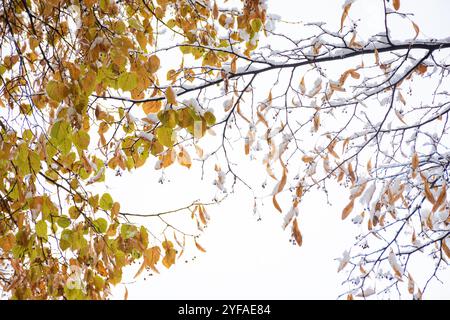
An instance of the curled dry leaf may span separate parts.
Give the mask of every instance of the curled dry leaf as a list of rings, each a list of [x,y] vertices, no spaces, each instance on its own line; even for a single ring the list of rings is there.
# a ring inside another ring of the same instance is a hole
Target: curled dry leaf
[[[414,40],[418,37],[420,30],[417,24],[412,21],[411,20],[414,29],[416,33],[414,39]]]
[[[351,212],[352,212],[354,205],[354,199],[352,199],[348,205],[343,209],[342,214],[342,220],[346,219]]]
[[[273,203],[276,209],[281,213],[282,213],[282,210],[277,200],[276,199],[276,195],[282,191],[286,183],[287,179],[287,170],[284,164],[280,158],[280,161],[283,167],[283,175],[280,181],[276,187],[273,196]]]
[[[296,217],[293,221],[292,228],[292,232],[296,242],[300,247],[302,244],[302,236],[298,226],[298,223]]]
[[[441,191],[435,203],[434,204],[431,212],[433,213],[437,211],[444,203],[446,199],[446,184],[444,183],[441,189]]]
[[[340,32],[342,31],[345,20],[347,18],[351,5],[351,3],[350,3],[345,6],[341,17]]]
[[[206,250],[197,242],[198,241],[194,239],[195,245],[199,251],[200,250],[202,252],[206,252]]]

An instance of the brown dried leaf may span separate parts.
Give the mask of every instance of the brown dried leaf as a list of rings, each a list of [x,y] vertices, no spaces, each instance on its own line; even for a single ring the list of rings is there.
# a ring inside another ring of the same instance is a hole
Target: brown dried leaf
[[[351,3],[349,4],[347,4],[344,8],[344,10],[341,17],[341,24],[339,32],[341,32],[342,31],[344,22],[348,15],[350,7],[351,7]]]
[[[298,226],[298,223],[296,217],[293,221],[292,231],[296,242],[299,245],[297,246],[301,246],[302,244],[302,236]]]
[[[195,244],[198,250],[200,250],[202,252],[206,252],[206,250],[194,239]]]
[[[352,199],[348,205],[343,209],[342,214],[342,220],[346,219],[351,212],[352,212],[354,205],[354,199]]]
[[[433,206],[432,211],[432,213],[436,212],[439,209],[446,199],[446,184],[444,183],[442,187],[441,193],[439,195],[436,201]]]
[[[414,39],[414,40],[418,37],[420,30],[417,24],[412,21],[411,20],[414,29],[416,33]]]
[[[393,6],[396,11],[398,11],[400,7],[400,0],[393,0]]]

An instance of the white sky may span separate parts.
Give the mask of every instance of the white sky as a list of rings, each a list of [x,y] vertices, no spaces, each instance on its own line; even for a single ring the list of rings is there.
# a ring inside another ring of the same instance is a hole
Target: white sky
[[[333,206],[327,205],[323,193],[310,193],[301,205],[299,222],[303,237],[303,246],[300,248],[289,243],[289,232],[281,229],[282,217],[273,207],[269,198],[260,212],[261,222],[253,213],[253,195],[244,187],[238,186],[235,193],[219,206],[207,207],[212,220],[199,241],[208,252],[201,253],[192,248],[169,270],[160,265],[161,274],[155,276],[141,275],[135,282],[132,278],[139,265],[129,268],[125,277],[130,299],[334,299],[348,288],[341,286],[345,274],[336,274],[338,262],[334,260],[350,247],[358,230],[349,220],[342,222],[340,217],[342,208],[347,204],[347,191],[337,188],[331,189],[330,200]],[[166,182],[162,184],[157,183],[162,173],[153,169],[153,162],[149,161],[145,166],[131,174],[124,173],[122,177],[107,176],[107,185],[115,200],[121,202],[123,210],[131,212],[155,212],[184,206],[196,199],[207,201],[217,192],[212,183],[213,176],[206,176],[204,181],[200,180],[200,168],[197,162],[191,170],[175,165],[165,171]],[[277,0],[268,2],[269,12],[280,15],[283,20],[309,22],[326,21],[330,30],[339,30],[343,1],[332,0],[300,1]],[[402,0],[402,10],[415,13],[414,21],[420,26],[423,36],[440,38],[449,36],[450,24],[450,2],[443,0]],[[350,11],[350,17],[363,17],[360,31],[362,36],[380,32],[381,1],[367,0],[357,0]],[[450,299],[450,278],[448,272],[443,274],[444,286],[434,281],[424,298]],[[265,172],[258,169],[255,163],[245,158],[242,149],[238,170],[259,179]],[[392,33],[394,37],[412,37],[414,33],[408,22],[396,21]],[[302,38],[301,25],[288,25],[286,30],[281,23],[276,31],[288,31],[297,38]],[[262,97],[268,96],[265,87],[270,86],[270,74],[255,84]],[[114,298],[122,299],[125,285],[118,285],[114,290]],[[145,220],[149,227],[157,221]],[[183,219],[178,220],[174,217],[175,223],[183,223]],[[197,257],[192,261],[193,253]],[[417,269],[423,268],[419,263]]]

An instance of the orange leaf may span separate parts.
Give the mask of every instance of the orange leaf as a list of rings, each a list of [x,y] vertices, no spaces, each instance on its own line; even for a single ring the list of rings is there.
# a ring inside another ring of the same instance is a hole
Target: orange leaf
[[[144,102],[144,103],[142,107],[145,114],[156,113],[161,109],[161,106],[162,104],[160,100],[156,101],[150,101]]]
[[[400,7],[400,0],[393,0],[393,5],[394,9],[398,11]]]
[[[423,64],[420,64],[417,68],[418,73],[422,75],[427,71],[427,65]]]
[[[207,223],[207,222],[204,212],[204,208],[203,210],[202,206],[198,206],[198,210],[200,219],[203,224],[206,225]]]
[[[195,244],[197,248],[198,249],[202,252],[206,252],[206,251],[194,238]]]
[[[411,165],[413,170],[416,170],[418,167],[419,163],[419,159],[417,153],[414,153],[412,159]]]
[[[280,161],[283,167],[283,175],[274,194],[273,195],[273,203],[276,209],[277,209],[281,214],[282,210],[278,203],[276,199],[276,195],[282,191],[286,183],[287,179],[287,172],[286,168],[284,164],[281,160],[281,158],[280,157]]]
[[[346,219],[349,214],[350,214],[353,209],[354,205],[354,199],[352,199],[348,205],[343,209],[342,214],[342,220]]]
[[[435,200],[433,195],[430,189],[430,187],[427,179],[421,174],[422,179],[424,184],[424,192],[427,199],[427,200],[433,204],[435,204]]]
[[[446,199],[446,184],[444,183],[442,187],[441,193],[439,194],[438,198],[434,204],[432,209],[432,213],[436,212],[437,210],[438,209],[439,209]]]
[[[274,195],[273,198],[273,204],[276,209],[281,213],[282,213],[282,210],[276,199],[276,195]]]
[[[310,163],[313,162],[313,157],[304,155],[302,158],[302,161],[306,163]]]
[[[302,236],[298,226],[297,220],[296,217],[293,221],[292,231],[296,242],[300,247],[302,244]]]

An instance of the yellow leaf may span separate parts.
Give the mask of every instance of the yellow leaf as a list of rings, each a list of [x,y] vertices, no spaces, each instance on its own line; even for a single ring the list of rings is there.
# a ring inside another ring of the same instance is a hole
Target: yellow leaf
[[[348,205],[343,209],[342,214],[342,220],[346,219],[353,209],[354,205],[354,199],[352,199]]]
[[[69,93],[69,89],[64,83],[57,81],[52,80],[47,83],[46,90],[48,96],[53,100],[59,103],[60,102],[65,98],[67,97]]]
[[[167,268],[169,268],[175,263],[176,255],[177,251],[175,249],[171,248],[171,249],[166,250],[165,255],[162,261],[163,265]]]
[[[177,159],[180,165],[187,167],[189,170],[190,166],[191,168],[192,162],[189,154],[183,147],[180,152],[178,154]]]
[[[113,219],[117,217],[120,211],[120,203],[118,202],[114,202],[111,210],[111,218]]]
[[[156,113],[159,111],[160,111],[162,104],[160,100],[156,101],[148,101],[143,103],[143,110],[145,114]]]
[[[168,104],[177,105],[176,97],[176,93],[175,92],[171,86],[169,86],[166,90],[165,95]]]
[[[155,55],[151,55],[148,60],[148,64],[149,72],[151,73],[155,73],[160,67],[160,59]]]
[[[296,217],[293,222],[292,231],[296,242],[300,247],[302,244],[302,236],[298,226],[298,223]]]
[[[149,267],[154,271],[158,274],[159,272],[155,267],[155,266],[159,260],[160,259],[161,251],[160,247],[156,246],[155,246],[145,250],[143,255],[144,257],[144,261],[145,265]]]

